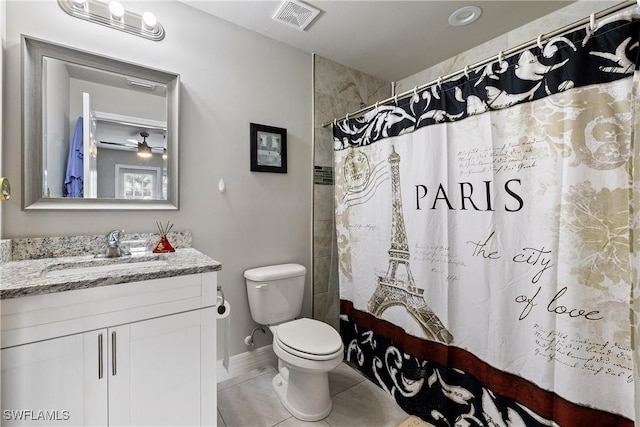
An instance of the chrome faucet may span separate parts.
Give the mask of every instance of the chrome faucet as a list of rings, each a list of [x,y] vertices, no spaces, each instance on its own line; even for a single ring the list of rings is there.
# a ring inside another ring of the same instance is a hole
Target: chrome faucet
[[[107,247],[105,257],[119,257],[123,255],[123,251],[120,247],[120,239],[125,231],[116,229],[109,232],[106,236]]]

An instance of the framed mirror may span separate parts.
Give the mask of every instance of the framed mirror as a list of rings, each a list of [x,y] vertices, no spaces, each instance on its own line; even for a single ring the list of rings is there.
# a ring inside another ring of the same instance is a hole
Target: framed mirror
[[[59,209],[68,210],[178,210],[178,153],[179,75],[81,51],[22,35],[23,98],[22,133],[23,169],[23,210]]]

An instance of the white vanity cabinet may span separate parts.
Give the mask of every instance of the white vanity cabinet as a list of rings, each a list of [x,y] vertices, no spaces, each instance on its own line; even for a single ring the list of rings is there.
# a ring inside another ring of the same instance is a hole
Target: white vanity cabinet
[[[216,425],[215,334],[216,272],[198,274],[1,300],[1,392],[2,426],[44,425],[161,426]]]
[[[202,321],[209,317],[215,327],[214,308],[209,308],[204,311],[193,311],[122,326],[108,330],[110,348],[108,369],[109,387],[109,425],[168,425],[172,426],[189,425],[200,425],[200,400],[201,344]],[[215,402],[208,402],[209,409],[215,408]],[[208,362],[215,365],[215,356]]]
[[[98,349],[98,332],[84,333],[26,344],[1,350],[2,369],[1,373],[2,389],[0,397],[2,401],[2,426],[51,425],[107,425],[107,392],[106,379],[99,380],[96,368],[99,356]],[[40,414],[36,411],[46,411],[46,414]]]

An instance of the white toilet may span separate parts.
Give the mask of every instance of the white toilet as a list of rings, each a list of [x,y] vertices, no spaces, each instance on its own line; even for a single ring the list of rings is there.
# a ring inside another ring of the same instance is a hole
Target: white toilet
[[[343,361],[343,346],[341,338],[337,331],[326,323],[306,318],[295,319],[300,315],[302,306],[306,271],[304,266],[296,264],[283,264],[256,268],[245,271],[246,283],[250,309],[253,320],[260,324],[268,326],[273,335],[273,349],[278,358],[278,373],[272,381],[274,390],[287,410],[298,419],[305,421],[316,421],[324,418],[331,412],[332,404],[329,391],[328,372],[336,368]]]

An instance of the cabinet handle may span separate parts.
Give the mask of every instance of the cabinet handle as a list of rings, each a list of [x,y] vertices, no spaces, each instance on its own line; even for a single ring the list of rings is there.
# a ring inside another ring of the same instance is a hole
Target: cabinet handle
[[[103,334],[99,334],[98,339],[98,379],[102,379],[103,377]]]
[[[112,374],[114,377],[117,373],[117,368],[116,370],[117,365],[116,356],[116,333],[114,330],[111,335],[112,341]]]

